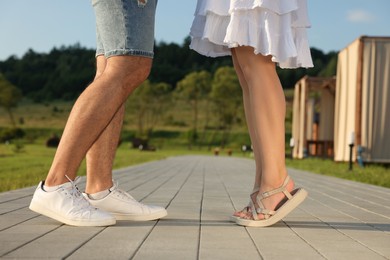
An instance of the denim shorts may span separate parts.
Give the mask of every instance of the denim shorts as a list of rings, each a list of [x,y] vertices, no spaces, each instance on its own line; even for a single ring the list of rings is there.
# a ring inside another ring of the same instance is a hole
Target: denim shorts
[[[107,58],[114,56],[127,55],[153,58],[155,15],[157,0],[92,0],[92,4],[96,18],[96,25],[97,45],[96,56],[103,55]]]

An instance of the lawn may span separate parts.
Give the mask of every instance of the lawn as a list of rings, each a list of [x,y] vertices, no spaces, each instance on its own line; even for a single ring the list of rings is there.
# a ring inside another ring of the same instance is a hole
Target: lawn
[[[288,167],[304,170],[324,175],[332,176],[345,179],[376,185],[390,188],[390,170],[388,167],[380,165],[367,165],[363,168],[354,163],[352,170],[349,170],[349,164],[345,162],[335,162],[329,159],[311,158],[305,158],[307,159],[300,160],[296,159],[296,160],[287,159],[286,163]]]
[[[26,144],[20,151],[15,152],[15,145],[10,145],[0,144],[0,192],[36,185],[41,180],[45,178],[52,161],[56,149],[46,147],[40,144]],[[128,166],[134,165],[151,161],[164,159],[168,157],[189,154],[210,154],[210,152],[197,150],[178,149],[158,150],[154,152],[140,151],[136,149],[129,149],[127,145],[123,145],[118,148],[114,165],[114,169],[122,168]],[[83,162],[79,170],[78,175],[85,175],[85,162]]]

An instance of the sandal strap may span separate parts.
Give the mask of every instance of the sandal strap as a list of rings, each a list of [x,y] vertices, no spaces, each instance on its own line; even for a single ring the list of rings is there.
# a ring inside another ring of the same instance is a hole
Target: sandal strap
[[[288,199],[292,198],[292,197],[291,193],[287,191],[286,187],[290,179],[290,178],[287,174],[287,176],[284,181],[282,186],[273,190],[267,192],[263,192],[259,197],[260,200],[268,197],[278,193],[283,192],[286,196]]]
[[[266,209],[262,202],[263,199],[278,193],[283,192],[288,199],[291,199],[292,197],[291,193],[287,191],[286,187],[290,179],[291,178],[287,175],[281,187],[278,188],[267,192],[263,192],[263,193],[258,195],[256,199],[259,207],[255,208],[253,204],[252,212],[253,218],[254,220],[258,220],[258,214],[262,214],[264,215],[264,219],[267,219],[276,213],[276,211],[272,210]]]
[[[272,216],[277,212],[273,210],[270,210],[262,208],[257,208],[256,210],[257,214],[263,214],[265,220],[266,219],[267,219]]]
[[[252,200],[250,200],[250,204],[252,216],[254,220],[258,220],[257,211],[257,209],[255,205]]]
[[[249,202],[247,207],[245,208],[250,207],[251,207],[252,199],[252,195],[256,193],[258,193],[258,192],[260,188],[258,187],[256,188],[254,188],[250,194]]]
[[[253,219],[257,220],[258,219],[257,217],[255,204],[253,203],[252,198],[251,196],[255,193],[258,193],[259,189],[259,187],[257,187],[253,189],[250,195],[250,197],[248,205],[246,208],[248,213],[250,211],[248,210],[250,207],[252,215]]]
[[[293,197],[286,187],[288,183],[290,180],[290,176],[287,175],[281,187],[268,191],[264,192],[261,194],[257,195],[256,199],[257,205],[260,207],[256,208],[255,205],[251,199],[249,203],[252,210],[252,214],[253,220],[259,220],[258,214],[263,214],[265,220],[273,216],[276,212],[277,211],[266,209],[261,201],[266,198],[278,193],[283,192],[287,199],[291,199]]]

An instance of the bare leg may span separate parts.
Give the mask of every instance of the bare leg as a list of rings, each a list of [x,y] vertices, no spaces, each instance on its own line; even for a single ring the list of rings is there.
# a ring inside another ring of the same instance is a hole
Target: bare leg
[[[234,49],[232,49],[232,56],[233,62],[241,87],[243,91],[243,100],[245,115],[248,127],[248,129],[254,152],[256,165],[256,173],[255,178],[254,185],[253,189],[259,188],[261,179],[260,151],[258,146],[258,142],[256,139],[254,122],[253,117],[253,113],[251,109],[251,103],[249,93],[249,88],[239,64],[238,64],[236,55]]]
[[[112,177],[112,172],[113,164],[120,136],[125,108],[123,104],[112,119],[112,120],[87,153],[87,174],[86,193],[91,194],[111,188],[113,186]]]
[[[125,107],[123,104],[116,113],[110,123],[104,130],[96,141],[88,151],[87,154],[87,175],[86,192],[90,194],[111,188],[113,184],[112,181],[112,169],[116,151],[119,140],[124,116]],[[97,67],[95,79],[96,79],[102,75],[106,66],[106,59],[103,55],[97,57],[96,61],[97,63]]]
[[[246,120],[250,137],[254,152],[256,167],[256,171],[254,183],[253,190],[254,191],[260,187],[261,177],[261,166],[260,164],[261,160],[259,146],[259,141],[257,141],[255,131],[254,121],[253,117],[254,115],[252,111],[251,102],[249,94],[249,88],[243,73],[239,64],[235,53],[235,49],[232,49],[232,58],[236,73],[239,79],[240,84],[243,92],[243,101]],[[244,210],[240,211],[234,213],[234,216],[242,217],[248,209],[246,207]],[[258,194],[254,192],[252,200],[254,201],[255,197]]]
[[[276,72],[275,65],[269,56],[255,55],[252,47],[241,47],[235,48],[236,61],[241,69],[248,87],[250,109],[253,114],[249,119],[254,129],[255,140],[258,144],[259,154],[255,159],[261,161],[256,165],[261,165],[261,170],[260,193],[272,190],[281,186],[287,175],[287,171],[285,165],[285,128],[284,124],[285,116],[285,99],[282,87]],[[268,209],[274,209],[284,196],[281,192],[263,200],[264,206]],[[291,180],[286,187],[290,192],[293,188],[294,184]],[[264,218],[260,214],[259,219]]]
[[[152,59],[142,57],[124,56],[116,56],[107,59],[104,71],[80,96],[76,102],[71,112],[58,148],[45,183],[48,186],[58,185],[67,182],[66,175],[73,179],[75,178],[79,166],[88,151],[111,122],[118,122],[114,119],[116,115],[123,114],[120,111],[125,101],[132,91],[145,80],[149,73],[152,61]]]

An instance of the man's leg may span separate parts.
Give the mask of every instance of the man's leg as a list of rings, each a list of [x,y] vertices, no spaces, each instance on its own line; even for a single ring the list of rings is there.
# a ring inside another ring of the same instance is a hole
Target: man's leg
[[[119,142],[125,109],[125,105],[123,104],[116,113],[109,124],[100,135],[99,137],[88,151],[86,156],[87,170],[87,181],[85,190],[87,194],[91,194],[106,190],[113,186],[112,177],[112,167],[117,147]],[[102,75],[106,66],[106,59],[102,54],[96,58],[97,66],[95,80]]]
[[[134,1],[110,0],[94,0],[92,4],[96,15],[97,37],[97,55],[104,55],[109,58],[98,57],[98,68],[96,77],[92,84],[80,95],[71,112],[44,186],[42,181],[38,186],[30,205],[32,210],[58,220],[67,224],[83,226],[107,225],[115,223],[115,218],[105,211],[117,215],[117,209],[126,208],[124,219],[144,220],[160,218],[166,215],[166,209],[159,207],[152,207],[143,205],[135,200],[127,193],[118,189],[116,185],[112,185],[112,165],[123,119],[124,107],[124,102],[134,89],[146,79],[150,71],[153,56],[154,22],[155,11],[157,0],[151,0],[141,6]],[[88,151],[89,168],[87,189],[93,191],[103,189],[109,194],[100,200],[95,196],[82,196],[72,179],[76,176],[77,169]],[[96,210],[92,205],[103,210]]]
[[[113,185],[112,169],[117,147],[119,142],[125,107],[123,104],[120,109],[116,113],[114,117],[87,153],[86,159],[87,167],[87,181],[85,191],[90,194],[111,188]]]
[[[110,129],[111,123],[117,114],[120,115],[123,104],[132,91],[145,80],[149,73],[152,59],[143,57],[123,56],[108,58],[105,69],[101,75],[80,95],[71,112],[49,173],[46,179],[46,183],[41,182],[37,187],[29,208],[34,211],[69,225],[82,226],[104,226],[116,224],[116,217],[104,210],[99,210],[91,206],[90,202],[82,195],[72,180],[76,177],[77,170],[86,153],[101,136],[109,136],[102,134],[106,129]]]
[[[127,98],[135,88],[143,82],[149,74],[152,61],[150,58],[127,56],[117,56],[108,58],[105,70],[80,96],[76,102],[71,112],[48,175],[46,179],[45,185],[50,186],[60,185],[68,181],[65,175],[72,179],[76,177],[78,167],[88,151],[110,123],[116,114],[121,108]]]
[[[167,215],[165,208],[157,206],[145,205],[137,201],[129,194],[125,191],[121,190],[118,186],[113,184],[112,168],[114,159],[120,136],[125,109],[123,103],[110,122],[97,139],[87,153],[87,179],[86,192],[85,196],[92,205],[103,210],[111,213],[119,220],[142,220],[142,221],[159,219]],[[96,80],[103,74],[106,67],[106,59],[102,56],[97,56],[97,67]]]

